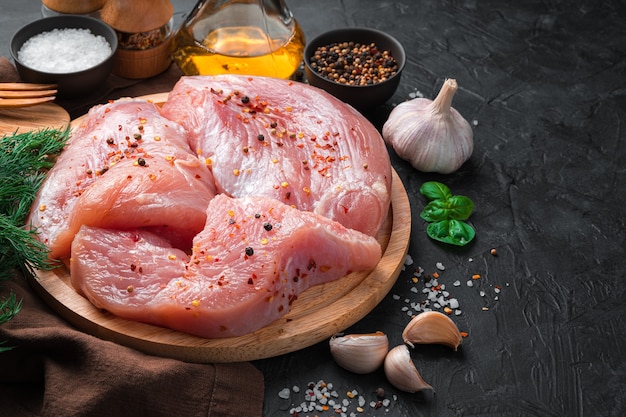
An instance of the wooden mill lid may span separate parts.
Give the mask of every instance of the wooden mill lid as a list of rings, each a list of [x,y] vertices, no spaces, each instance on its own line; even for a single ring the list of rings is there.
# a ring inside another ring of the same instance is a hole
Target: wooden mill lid
[[[105,4],[100,12],[101,19],[119,32],[132,33],[136,33],[145,32],[157,29],[167,24],[173,16],[173,7],[170,0],[106,0]]]
[[[103,7],[105,0],[42,0],[43,5],[52,10],[60,13],[71,14],[86,14],[94,12]]]

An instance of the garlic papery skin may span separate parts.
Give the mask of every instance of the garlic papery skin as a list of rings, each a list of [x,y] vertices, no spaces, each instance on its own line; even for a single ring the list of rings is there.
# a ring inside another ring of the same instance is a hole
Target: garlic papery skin
[[[406,345],[399,345],[390,350],[387,355],[384,362],[384,371],[387,378],[390,383],[397,388],[403,391],[413,393],[426,389],[433,390],[432,386],[425,382],[417,370],[410,356],[410,353]]]
[[[437,311],[423,312],[412,318],[405,328],[402,334],[403,341],[411,347],[415,344],[442,344],[451,347],[456,351],[462,342],[462,336],[456,324],[446,315]]]
[[[342,335],[334,336],[330,339],[330,352],[337,364],[349,371],[359,374],[364,374],[373,372],[381,366],[387,354],[389,347],[388,336],[380,331],[375,333]]]
[[[409,161],[414,168],[423,172],[432,172],[447,174],[455,172],[471,157],[474,146],[473,131],[468,121],[455,109],[451,106],[453,98],[458,88],[456,80],[452,79],[446,79],[437,97],[432,101],[425,98],[416,98],[397,105],[391,112],[382,129],[382,135],[386,143],[391,146],[402,159]]]

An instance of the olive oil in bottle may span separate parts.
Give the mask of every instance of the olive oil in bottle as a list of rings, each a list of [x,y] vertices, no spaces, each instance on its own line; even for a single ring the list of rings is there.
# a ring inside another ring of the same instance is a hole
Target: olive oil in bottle
[[[282,0],[234,1],[200,1],[174,37],[173,59],[186,75],[209,75],[230,73],[234,74],[266,76],[280,78],[289,78],[294,74],[301,64],[305,42],[302,30]]]

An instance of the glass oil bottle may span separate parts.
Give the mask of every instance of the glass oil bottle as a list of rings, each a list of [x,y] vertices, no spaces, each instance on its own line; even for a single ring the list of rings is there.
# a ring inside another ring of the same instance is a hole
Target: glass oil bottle
[[[292,77],[301,64],[305,42],[303,31],[283,0],[200,0],[174,35],[173,44],[173,59],[185,75],[209,75],[229,73],[233,74],[266,76],[286,79]]]

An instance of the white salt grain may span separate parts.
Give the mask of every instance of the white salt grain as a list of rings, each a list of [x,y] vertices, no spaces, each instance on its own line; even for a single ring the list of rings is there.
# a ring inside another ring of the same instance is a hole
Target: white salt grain
[[[56,29],[36,35],[27,40],[18,52],[18,58],[22,64],[33,69],[50,73],[70,73],[84,70],[95,66],[104,61],[112,52],[111,47],[103,36],[93,34],[87,29],[67,28],[69,29]]]
[[[290,396],[290,390],[287,388],[283,388],[278,394],[279,398],[286,399],[288,399]]]

